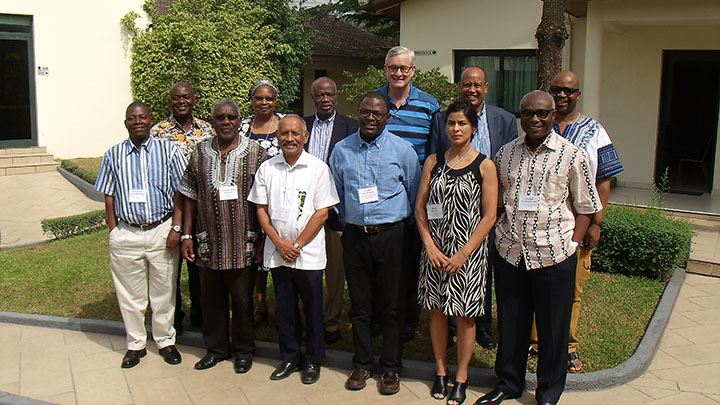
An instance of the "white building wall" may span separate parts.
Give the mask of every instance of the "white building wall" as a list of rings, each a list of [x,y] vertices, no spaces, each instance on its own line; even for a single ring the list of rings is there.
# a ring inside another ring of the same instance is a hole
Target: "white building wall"
[[[131,56],[128,39],[123,36],[119,20],[129,11],[135,11],[142,15],[142,0],[103,1],[92,0],[0,0],[0,14],[29,15],[33,17],[34,64],[36,73],[38,66],[49,67],[49,76],[36,76],[36,109],[39,146],[47,146],[49,153],[62,158],[102,155],[109,147],[128,137],[123,123],[125,109],[132,100],[130,85],[130,67]]]

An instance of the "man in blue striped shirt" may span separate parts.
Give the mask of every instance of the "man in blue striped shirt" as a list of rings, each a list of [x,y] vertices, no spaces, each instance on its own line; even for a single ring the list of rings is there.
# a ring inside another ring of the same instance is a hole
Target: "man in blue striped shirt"
[[[390,99],[390,118],[387,126],[387,130],[412,144],[422,166],[426,158],[430,131],[434,115],[440,109],[435,97],[413,86],[411,82],[416,70],[415,63],[415,55],[413,51],[403,46],[397,46],[390,49],[386,55],[384,68],[388,83],[384,86],[376,90]],[[405,241],[403,269],[405,278],[409,281],[406,294],[403,339],[407,342],[413,338],[419,319],[419,307],[417,301],[417,277],[421,245],[414,221],[412,216],[409,221]],[[414,207],[410,207],[410,212],[414,212]]]
[[[110,265],[119,305],[127,335],[127,351],[120,365],[124,368],[134,367],[146,353],[146,334],[144,316],[149,300],[152,310],[152,329],[153,337],[164,360],[170,364],[179,364],[182,358],[175,346],[176,331],[173,326],[175,305],[175,281],[179,256],[180,225],[182,221],[181,201],[177,191],[186,163],[180,149],[169,141],[150,137],[152,120],[147,106],[137,101],[129,105],[126,111],[125,125],[130,138],[110,148],[104,155],[95,185],[96,190],[105,193],[105,208],[109,227]]]

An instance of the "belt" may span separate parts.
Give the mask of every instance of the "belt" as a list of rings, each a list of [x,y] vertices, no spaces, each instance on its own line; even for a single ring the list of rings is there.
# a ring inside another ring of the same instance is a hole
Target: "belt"
[[[376,234],[386,230],[395,228],[399,226],[403,221],[397,221],[399,222],[390,223],[375,225],[364,225],[346,224],[367,234]]]
[[[139,228],[143,230],[149,230],[154,228],[158,226],[172,217],[172,212],[169,212],[171,213],[166,214],[163,218],[158,221],[148,224],[133,224],[123,220],[122,221],[129,225],[133,227]]]

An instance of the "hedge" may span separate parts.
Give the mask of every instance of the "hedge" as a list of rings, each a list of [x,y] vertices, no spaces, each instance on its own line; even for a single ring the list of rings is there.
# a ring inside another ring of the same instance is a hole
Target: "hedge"
[[[61,239],[94,232],[106,228],[107,225],[105,212],[104,209],[71,216],[49,219],[45,219],[41,221],[42,229],[45,234],[54,239]]]
[[[689,253],[691,240],[694,233],[688,221],[673,218],[654,208],[644,210],[632,207],[611,205],[606,210],[600,241],[592,256],[592,265],[593,271],[622,274],[635,277],[639,276],[653,279],[664,280],[670,277],[675,267],[684,263],[687,259]]]
[[[91,184],[95,184],[97,174],[89,171],[78,166],[70,160],[61,160],[61,167],[71,173],[72,173],[87,182]]]

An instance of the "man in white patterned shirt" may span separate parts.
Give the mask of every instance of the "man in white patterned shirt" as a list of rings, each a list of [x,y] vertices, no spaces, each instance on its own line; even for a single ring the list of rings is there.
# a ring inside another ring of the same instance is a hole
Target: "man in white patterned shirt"
[[[561,137],[552,128],[556,105],[550,94],[537,90],[527,94],[521,101],[521,125],[525,134],[502,147],[495,158],[499,179],[500,214],[496,227],[495,283],[498,309],[499,345],[495,368],[500,383],[494,390],[478,399],[475,404],[498,404],[507,398],[518,398],[524,389],[527,358],[527,347],[534,312],[537,320],[539,350],[536,398],[539,404],[556,404],[564,389],[566,373],[567,349],[577,258],[575,254],[578,244],[584,237],[593,214],[602,208],[585,152]]]

